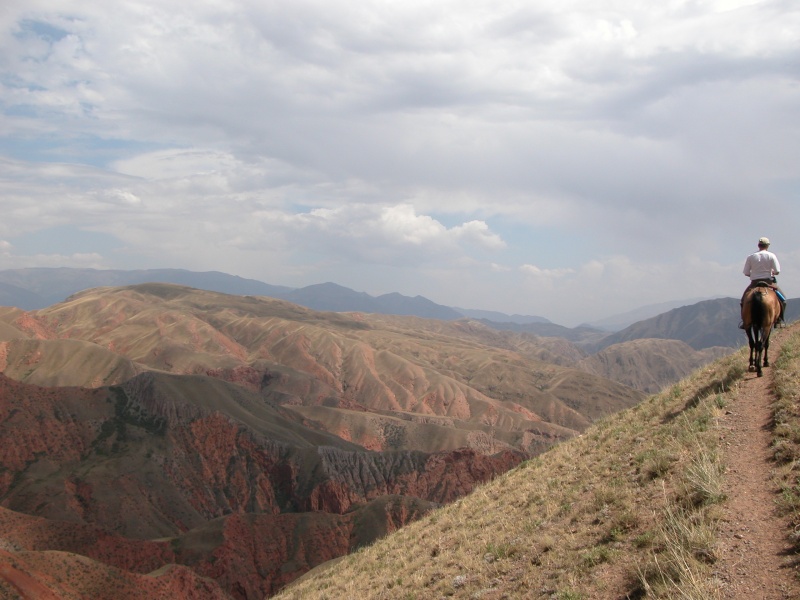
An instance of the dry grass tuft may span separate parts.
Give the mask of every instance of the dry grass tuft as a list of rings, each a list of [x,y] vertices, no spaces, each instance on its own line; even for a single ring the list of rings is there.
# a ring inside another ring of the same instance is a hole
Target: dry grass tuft
[[[738,391],[738,383],[745,374],[746,356],[740,351],[698,371],[666,391],[650,397],[637,406],[600,421],[580,437],[558,445],[454,503],[348,557],[330,569],[313,572],[277,596],[282,599],[390,598],[394,599],[461,598],[492,600],[520,597],[550,599],[627,598],[665,598],[706,599],[720,597],[712,575],[718,522],[725,496],[718,421]],[[800,525],[800,477],[792,471],[794,477],[787,486],[787,510],[794,511]],[[787,425],[790,439],[799,440],[800,424]]]
[[[794,335],[783,344],[781,354],[774,363],[775,373],[774,380],[777,399],[773,407],[773,454],[778,466],[775,471],[780,491],[779,506],[781,512],[789,517],[794,534],[795,551],[800,553],[800,408],[800,336]]]

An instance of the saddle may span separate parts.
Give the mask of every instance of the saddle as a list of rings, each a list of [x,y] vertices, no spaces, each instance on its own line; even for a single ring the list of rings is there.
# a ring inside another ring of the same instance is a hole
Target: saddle
[[[759,279],[751,282],[751,284],[745,289],[745,295],[748,290],[760,287],[765,287],[773,290],[782,304],[786,303],[786,298],[780,290],[777,284],[774,280],[768,279]]]
[[[777,291],[778,287],[772,280],[768,279],[759,279],[757,280],[753,280],[750,284],[747,289],[750,289],[758,287],[766,287]]]

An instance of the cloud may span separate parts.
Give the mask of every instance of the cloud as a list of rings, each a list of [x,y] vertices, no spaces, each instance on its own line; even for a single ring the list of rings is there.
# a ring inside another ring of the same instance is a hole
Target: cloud
[[[553,282],[575,273],[573,269],[566,268],[556,269],[544,269],[534,265],[529,264],[525,264],[520,267],[520,271],[538,283],[544,283],[549,286],[553,286]]]
[[[285,285],[302,285],[337,276],[356,289],[395,284],[407,286],[394,291],[447,298],[450,290],[495,303],[527,299],[525,285],[569,286],[572,300],[535,310],[580,313],[579,301],[620,303],[607,286],[629,289],[630,302],[678,290],[689,273],[701,276],[742,260],[760,234],[775,239],[774,249],[790,257],[800,251],[792,225],[800,218],[796,156],[800,155],[800,75],[796,31],[800,29],[800,5],[778,0],[757,3],[729,0],[699,3],[495,2],[484,0],[420,2],[227,2],[30,0],[5,6],[0,35],[0,189],[5,207],[0,236],[13,244],[33,232],[66,225],[116,236],[125,248],[96,250],[104,263],[224,270]],[[737,293],[738,280],[717,274],[700,284],[712,294]],[[41,253],[74,260],[72,252]],[[787,261],[788,291],[794,272]]]
[[[281,228],[292,232],[292,237],[304,240],[305,244],[330,257],[339,256],[377,264],[405,265],[448,262],[469,253],[470,249],[495,250],[504,247],[502,239],[488,228],[485,222],[473,221],[449,228],[430,216],[417,214],[413,206],[405,204],[384,207],[362,204],[351,204],[332,209],[318,209],[290,216],[280,214],[278,222]]]

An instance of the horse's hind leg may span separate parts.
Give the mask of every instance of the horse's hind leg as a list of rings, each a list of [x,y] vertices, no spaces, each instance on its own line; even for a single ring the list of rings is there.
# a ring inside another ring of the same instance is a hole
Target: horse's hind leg
[[[755,370],[755,349],[756,345],[750,327],[746,331],[747,336],[750,350],[749,357],[749,366],[748,370],[752,372]]]
[[[767,332],[766,336],[763,338],[764,342],[763,347],[763,367],[769,367],[768,351],[769,347],[770,333],[772,332]]]
[[[760,337],[762,333],[760,329],[753,327],[754,367],[758,377],[763,376],[762,367],[763,343],[764,339]]]
[[[755,369],[758,377],[763,377],[762,362],[762,350],[760,347],[756,352],[756,362]]]

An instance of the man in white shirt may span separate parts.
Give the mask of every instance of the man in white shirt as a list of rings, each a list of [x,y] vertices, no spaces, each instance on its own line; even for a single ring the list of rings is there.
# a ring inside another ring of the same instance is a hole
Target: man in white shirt
[[[781,312],[778,322],[783,323],[786,302],[785,297],[777,284],[775,276],[779,274],[780,270],[780,265],[777,256],[768,250],[770,243],[769,239],[765,237],[761,237],[758,242],[758,251],[748,256],[745,262],[743,271],[744,275],[750,277],[751,281],[750,285],[746,288],[745,292],[760,283],[766,282],[778,292],[778,297],[781,304]]]

